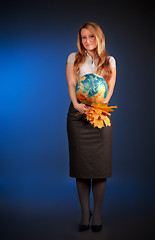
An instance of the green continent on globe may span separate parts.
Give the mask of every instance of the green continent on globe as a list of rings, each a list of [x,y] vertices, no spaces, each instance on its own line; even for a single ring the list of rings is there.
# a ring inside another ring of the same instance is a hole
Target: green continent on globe
[[[103,102],[103,101],[107,95],[108,89],[106,81],[101,77],[95,74],[94,74],[90,73],[92,74],[87,74],[81,77],[77,83],[76,86],[75,90],[77,98],[82,102],[88,105],[92,104],[93,103],[99,103]]]

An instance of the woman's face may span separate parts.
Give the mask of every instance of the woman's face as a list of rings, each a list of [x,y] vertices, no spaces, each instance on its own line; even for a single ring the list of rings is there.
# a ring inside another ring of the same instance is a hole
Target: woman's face
[[[87,51],[91,51],[95,50],[97,46],[97,42],[96,38],[88,29],[84,28],[81,30],[81,35],[82,43],[84,47]]]

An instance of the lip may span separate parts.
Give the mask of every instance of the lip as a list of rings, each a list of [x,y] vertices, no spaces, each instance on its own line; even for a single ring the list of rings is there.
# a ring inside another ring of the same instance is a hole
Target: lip
[[[87,47],[91,46],[93,44],[86,44]]]

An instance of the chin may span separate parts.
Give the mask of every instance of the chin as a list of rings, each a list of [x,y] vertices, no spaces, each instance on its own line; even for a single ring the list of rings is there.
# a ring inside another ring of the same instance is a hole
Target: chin
[[[95,50],[95,47],[90,47],[92,46],[88,47],[85,47],[86,50],[90,51]]]

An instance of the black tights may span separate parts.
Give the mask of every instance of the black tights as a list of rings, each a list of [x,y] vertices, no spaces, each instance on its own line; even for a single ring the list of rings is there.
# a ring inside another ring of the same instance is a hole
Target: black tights
[[[91,179],[78,179],[77,177],[76,181],[77,189],[81,207],[81,220],[80,224],[85,224],[86,226],[89,222],[90,210],[90,203],[89,199],[91,186]],[[100,225],[101,223],[101,214],[102,204],[104,197],[106,182],[106,178],[102,179],[92,179],[92,189],[94,202],[94,206],[92,218],[92,224],[95,225]]]

